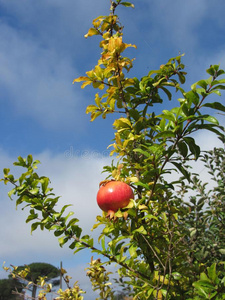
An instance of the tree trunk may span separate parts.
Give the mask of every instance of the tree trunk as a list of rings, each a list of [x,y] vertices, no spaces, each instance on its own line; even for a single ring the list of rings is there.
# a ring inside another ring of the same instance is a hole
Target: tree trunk
[[[36,285],[33,285],[32,294],[32,299],[35,299],[36,295],[37,287]]]

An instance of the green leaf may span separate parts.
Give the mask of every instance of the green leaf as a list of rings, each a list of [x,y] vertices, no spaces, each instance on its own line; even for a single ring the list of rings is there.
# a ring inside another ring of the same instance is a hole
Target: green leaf
[[[189,105],[192,103],[196,105],[198,105],[199,101],[199,95],[194,91],[192,90],[186,93],[184,93],[185,98],[188,100]]]
[[[136,258],[137,256],[137,246],[131,245],[129,248],[129,252],[131,256],[131,257]]]
[[[41,225],[41,223],[40,222],[36,222],[32,224],[31,227],[31,233],[36,230],[39,225]]]
[[[139,148],[133,149],[134,152],[137,152],[144,155],[146,157],[150,157],[150,153]]]
[[[179,79],[182,85],[183,84],[184,84],[186,80],[185,77],[182,72],[179,72],[178,75]]]
[[[219,252],[224,255],[225,255],[225,249],[219,249]]]
[[[210,280],[204,272],[203,271],[200,275],[200,279],[201,281],[212,282]]]
[[[18,158],[18,162],[14,162],[15,167],[16,166],[19,166],[26,167],[26,159],[25,159],[20,156]]]
[[[172,275],[175,280],[181,280],[182,276],[181,274],[177,272],[173,272]]]
[[[183,167],[181,163],[178,163],[174,161],[171,161],[171,163],[175,166],[176,166],[177,169],[183,174],[186,179],[190,182],[190,173]]]
[[[65,221],[71,216],[75,213],[71,211],[70,211],[65,218]]]
[[[101,239],[101,242],[102,250],[105,251],[105,236],[103,235]]]
[[[172,95],[170,91],[164,87],[160,86],[161,89],[165,92],[168,97],[169,101],[170,100],[172,99]]]
[[[171,112],[167,110],[163,110],[163,114],[158,117],[160,117],[164,118],[168,120],[174,121],[175,123],[176,119],[175,115]]]
[[[219,65],[211,65],[209,69],[208,69],[205,71],[213,77],[217,74],[218,77],[220,75],[224,73],[219,74],[218,72],[218,69],[220,73],[220,71],[224,71],[223,72],[225,71],[221,70],[219,70],[219,67]]]
[[[69,246],[70,249],[74,249],[76,247],[77,241],[73,241]]]
[[[70,220],[67,225],[68,229],[70,227],[79,221],[77,218],[74,218]]]
[[[216,270],[216,263],[215,263],[213,264],[209,267],[207,268],[208,272],[208,275],[210,279],[211,279],[214,283],[217,277]]]
[[[200,125],[196,125],[195,124],[194,129],[199,130],[208,130],[212,132],[217,134],[218,136],[222,138],[224,137],[223,128],[213,124],[198,124]],[[189,128],[192,130],[192,127],[191,124]],[[220,129],[223,131],[221,132],[219,131],[218,129]],[[219,128],[217,129],[215,128]]]
[[[208,107],[214,109],[219,110],[223,112],[225,112],[225,105],[224,107],[221,103],[217,102],[212,102],[214,103],[206,103],[201,106]]]
[[[55,236],[57,237],[63,234],[64,232],[63,228],[62,230],[56,230],[54,233]],[[54,227],[52,227],[51,230],[54,230]]]
[[[199,146],[195,144],[195,140],[193,138],[189,137],[185,137],[184,140],[188,146],[190,151],[195,157],[196,160],[199,157],[200,153],[200,148]]]
[[[136,121],[138,121],[140,117],[140,114],[138,110],[134,109],[130,109],[129,112],[131,117]]]
[[[66,242],[67,242],[69,238],[64,236],[59,238],[58,237],[58,241],[61,248]]]
[[[201,80],[195,83],[191,86],[191,89],[194,91],[200,92],[200,89],[197,89],[197,86],[203,87],[201,88],[205,91],[206,91],[208,86],[208,84],[207,80]]]
[[[134,230],[133,233],[137,232],[142,234],[145,235],[147,234],[147,232],[144,228],[143,225],[137,229]]]
[[[134,8],[134,4],[132,4],[129,2],[121,2],[120,4],[126,7],[130,7]]]
[[[31,214],[27,217],[26,222],[26,223],[30,222],[30,221],[35,219],[38,218],[38,214],[37,213],[35,214]]]
[[[181,154],[184,158],[187,157],[188,152],[188,148],[185,142],[181,141],[180,141],[177,146],[178,146],[178,148]]]
[[[193,285],[200,293],[200,295],[205,296],[207,300],[208,296],[207,293],[204,288],[205,287],[201,287],[203,286],[198,282],[194,282]]]
[[[92,85],[93,85],[94,88],[100,88],[98,89],[103,90],[105,86],[104,83],[97,81],[93,81]]]
[[[215,117],[211,116],[208,116],[203,118],[204,120],[214,124],[219,125],[219,123],[217,119]]]
[[[33,159],[32,155],[28,155],[27,158],[27,162],[29,166],[31,166],[33,161]]]
[[[157,134],[154,138],[154,139],[165,138],[163,139],[170,138],[175,138],[176,136],[176,135],[173,131],[169,130],[167,130],[162,132],[161,132]]]
[[[39,181],[41,182],[42,190],[43,193],[46,194],[48,190],[49,180],[49,178],[45,177],[44,177]]]

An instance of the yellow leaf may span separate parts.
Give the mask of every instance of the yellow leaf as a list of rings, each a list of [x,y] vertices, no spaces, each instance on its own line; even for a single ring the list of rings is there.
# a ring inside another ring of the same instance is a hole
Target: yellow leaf
[[[97,110],[97,107],[94,105],[89,105],[86,109],[86,114],[89,114],[87,113],[93,112]]]
[[[99,31],[98,30],[94,28],[90,28],[87,34],[83,36],[86,38],[89,36],[98,35],[99,35]]]
[[[116,217],[120,218],[123,217],[123,214],[120,210],[115,213]]]
[[[118,146],[122,146],[122,143],[121,138],[119,133],[115,133],[115,139],[116,143]]]
[[[131,125],[130,121],[126,118],[122,118],[115,120],[115,122],[113,124],[114,127],[119,128],[127,128],[131,127]]]
[[[81,86],[82,89],[88,85],[89,85],[93,82],[89,80],[90,81],[85,81]]]
[[[100,17],[95,18],[92,23],[93,23],[94,27],[96,27],[96,28],[100,26],[101,23],[104,18],[103,16],[98,16]]]
[[[89,78],[85,76],[82,76],[73,80],[73,85],[75,82],[79,82],[89,80]]]
[[[95,102],[98,107],[100,106],[101,98],[100,98],[98,93],[96,93],[95,98]]]
[[[111,110],[114,110],[115,109],[115,105],[116,99],[112,98],[109,103]]]
[[[138,178],[134,176],[135,177],[130,177],[128,178],[130,182],[138,182],[140,180]]]
[[[134,206],[134,201],[132,198],[129,203],[125,208],[127,209],[135,207]]]
[[[139,205],[138,208],[138,209],[143,210],[148,208],[146,205],[142,204],[143,205]]]
[[[131,78],[127,79],[125,79],[124,82],[123,86],[124,84],[124,88],[125,87],[129,86],[134,85],[134,80]]]

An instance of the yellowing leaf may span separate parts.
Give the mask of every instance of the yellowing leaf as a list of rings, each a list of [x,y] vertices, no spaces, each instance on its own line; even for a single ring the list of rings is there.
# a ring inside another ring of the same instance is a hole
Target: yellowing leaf
[[[127,208],[133,208],[134,206],[134,202],[132,198],[129,203],[125,208],[129,209]]]
[[[86,38],[89,36],[98,35],[99,35],[99,31],[98,30],[94,28],[90,28],[87,34],[83,36]]]
[[[133,4],[129,2],[121,2],[120,4],[127,7],[130,7],[134,8],[134,4]]]
[[[98,93],[96,93],[95,98],[95,102],[98,107],[100,106],[101,98],[100,98]]]
[[[73,85],[75,82],[79,82],[89,80],[89,78],[85,76],[82,76],[73,80]]]
[[[141,205],[139,205],[138,208],[139,209],[141,210],[149,208],[145,205],[143,204]]]
[[[95,88],[99,88],[101,90],[105,89],[104,88],[104,83],[96,81],[92,82],[93,87]]]
[[[130,121],[126,118],[122,118],[115,120],[115,122],[113,124],[114,127],[119,128],[130,128],[131,126],[131,125]]]
[[[130,182],[138,182],[140,180],[136,177],[130,177],[128,178]]]
[[[89,80],[90,81],[85,81],[81,86],[82,89],[88,85],[89,85],[93,82]]]
[[[96,111],[98,108],[94,105],[89,105],[86,109],[86,114],[88,114],[88,113]]]

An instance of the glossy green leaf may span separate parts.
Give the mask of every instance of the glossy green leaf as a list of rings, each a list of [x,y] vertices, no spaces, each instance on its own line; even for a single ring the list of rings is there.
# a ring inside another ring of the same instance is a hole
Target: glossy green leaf
[[[192,90],[184,94],[185,98],[188,100],[189,106],[192,102],[194,105],[198,105],[199,101],[199,96],[197,92],[196,94],[196,92]]]
[[[136,232],[143,234],[144,235],[148,234],[147,233],[147,232],[142,225],[141,228],[140,226],[137,230],[136,228],[133,232],[135,233]]]
[[[190,175],[188,171],[181,165],[183,164],[173,161],[170,162],[184,175],[184,176],[189,182],[190,180]]]
[[[199,157],[200,153],[200,147],[197,145],[196,144],[194,139],[190,137],[184,137],[183,141],[184,140],[188,146],[190,151],[195,157],[196,160]]]
[[[172,95],[170,91],[164,87],[162,86],[160,86],[160,90],[161,88],[166,94],[169,100],[173,99],[172,98]]]
[[[224,112],[225,112],[225,106],[223,105],[219,102],[214,102],[212,103],[206,103],[201,106],[206,107],[207,107],[218,110]]]
[[[207,269],[208,272],[208,276],[214,283],[217,277],[216,268],[216,263],[213,264],[209,267]]]
[[[180,141],[177,145],[179,150],[181,154],[184,158],[187,157],[188,153],[188,149],[187,145],[184,141]]]
[[[175,123],[176,119],[175,115],[171,112],[167,110],[163,110],[163,114],[159,116],[168,120],[174,121]]]
[[[198,282],[194,282],[193,285],[198,291],[199,292],[201,293],[199,294],[206,297],[207,300],[207,295],[208,297],[206,290],[205,292],[205,288],[201,285],[202,284]]]
[[[40,222],[36,222],[32,224],[31,227],[31,233],[37,229],[37,227],[41,225],[41,223]]]
[[[175,280],[181,280],[182,276],[181,274],[177,272],[173,272],[172,275]]]
[[[163,139],[170,138],[174,138],[176,137],[176,133],[170,130],[166,130],[165,131],[158,133],[154,138],[154,139],[165,138]]]

